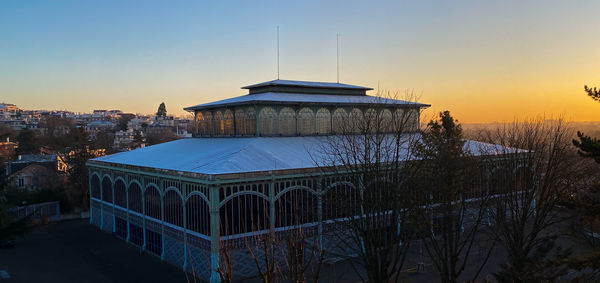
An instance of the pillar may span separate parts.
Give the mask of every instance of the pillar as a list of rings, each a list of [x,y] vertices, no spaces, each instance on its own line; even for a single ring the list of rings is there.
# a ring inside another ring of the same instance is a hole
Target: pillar
[[[219,202],[219,192],[220,188],[214,185],[209,187],[209,201],[210,223],[210,231],[211,247],[210,260],[211,268],[210,283],[220,283],[220,276],[217,271],[219,267],[220,261],[220,240],[219,229],[220,225]]]

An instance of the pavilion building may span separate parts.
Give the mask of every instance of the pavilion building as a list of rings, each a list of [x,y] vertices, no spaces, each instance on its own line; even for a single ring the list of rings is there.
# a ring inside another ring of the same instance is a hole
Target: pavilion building
[[[220,245],[234,244],[247,236],[273,228],[281,230],[302,223],[314,228],[315,233],[323,233],[322,220],[337,218],[336,206],[324,202],[329,194],[346,194],[350,203],[357,196],[355,187],[337,176],[323,175],[315,162],[315,155],[308,152],[322,145],[329,136],[342,133],[349,123],[361,123],[364,117],[375,113],[393,123],[401,114],[408,117],[407,132],[419,132],[420,111],[430,105],[366,95],[371,88],[345,84],[278,80],[243,87],[250,92],[246,95],[185,108],[195,114],[196,132],[193,138],[183,139],[93,159],[88,162],[90,181],[90,222],[140,248],[188,271],[205,280],[219,281],[214,268],[218,265]],[[256,274],[254,263],[241,251],[233,264],[237,279]],[[293,217],[289,216],[290,202],[302,209]]]

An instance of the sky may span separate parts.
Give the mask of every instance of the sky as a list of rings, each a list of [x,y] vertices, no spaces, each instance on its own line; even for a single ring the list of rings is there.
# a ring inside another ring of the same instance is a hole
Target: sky
[[[184,115],[183,107],[246,94],[242,86],[275,79],[277,75],[277,52],[276,29],[280,27],[280,78],[293,80],[336,81],[336,33],[340,38],[340,82],[373,87],[383,92],[414,93],[421,102],[433,105],[425,114],[430,116],[447,109],[462,123],[499,122],[538,116],[554,117],[561,116],[574,121],[600,121],[600,104],[587,97],[583,90],[583,85],[600,86],[600,1],[259,1],[14,1],[0,1],[0,102],[14,103],[24,109],[65,109],[77,112],[90,112],[94,109],[120,109],[126,112],[153,113],[164,100],[169,114]]]

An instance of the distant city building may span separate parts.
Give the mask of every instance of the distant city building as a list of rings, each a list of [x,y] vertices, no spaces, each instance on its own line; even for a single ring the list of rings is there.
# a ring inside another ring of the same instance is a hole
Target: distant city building
[[[10,137],[5,139],[7,140],[0,142],[0,161],[8,161],[12,160],[15,155],[16,150],[18,147],[18,143],[10,141]]]
[[[14,113],[19,111],[19,109],[15,104],[1,103],[0,104],[0,112],[10,112]]]

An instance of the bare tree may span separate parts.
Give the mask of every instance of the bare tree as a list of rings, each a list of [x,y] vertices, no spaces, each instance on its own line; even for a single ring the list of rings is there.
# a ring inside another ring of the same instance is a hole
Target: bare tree
[[[528,121],[506,124],[492,131],[482,134],[482,140],[502,146],[495,150],[504,157],[496,160],[495,165],[491,170],[490,189],[499,196],[494,199],[494,207],[491,211],[496,230],[508,255],[508,261],[497,276],[498,280],[510,282],[525,282],[552,279],[564,271],[551,264],[552,258],[568,256],[569,252],[554,245],[558,234],[554,228],[567,217],[564,213],[557,209],[562,197],[569,193],[576,181],[577,158],[571,145],[573,133],[564,120],[547,121],[541,118]]]
[[[414,171],[408,169],[411,165],[410,159],[413,140],[417,138],[419,106],[408,104],[409,108],[398,108],[383,98],[375,98],[373,103],[362,107],[365,113],[353,109],[346,118],[333,116],[333,130],[337,135],[329,136],[314,159],[325,175],[337,176],[337,182],[324,182],[322,186],[330,189],[323,196],[323,219],[326,232],[325,237],[340,245],[335,249],[325,246],[329,254],[337,254],[341,257],[351,255],[355,256],[351,262],[357,273],[364,282],[397,282],[402,280],[401,270],[404,265],[414,230],[410,228],[414,222],[414,217],[416,202],[410,189],[411,175]],[[413,100],[414,95],[407,93],[407,100]],[[396,98],[397,94],[391,95],[388,92],[387,97]]]
[[[423,234],[423,243],[426,252],[442,282],[457,282],[461,275],[467,276],[469,280],[474,280],[478,277],[489,258],[497,240],[494,236],[488,237],[486,222],[487,216],[487,210],[490,204],[490,196],[482,186],[481,169],[482,159],[477,152],[471,152],[469,142],[463,140],[462,128],[449,112],[445,111],[439,114],[439,120],[431,120],[422,135],[422,139],[416,144],[416,155],[419,159],[418,166],[414,168],[419,172],[419,189],[428,195],[429,199],[420,216],[425,218],[420,221]],[[466,268],[474,269],[466,274]]]

